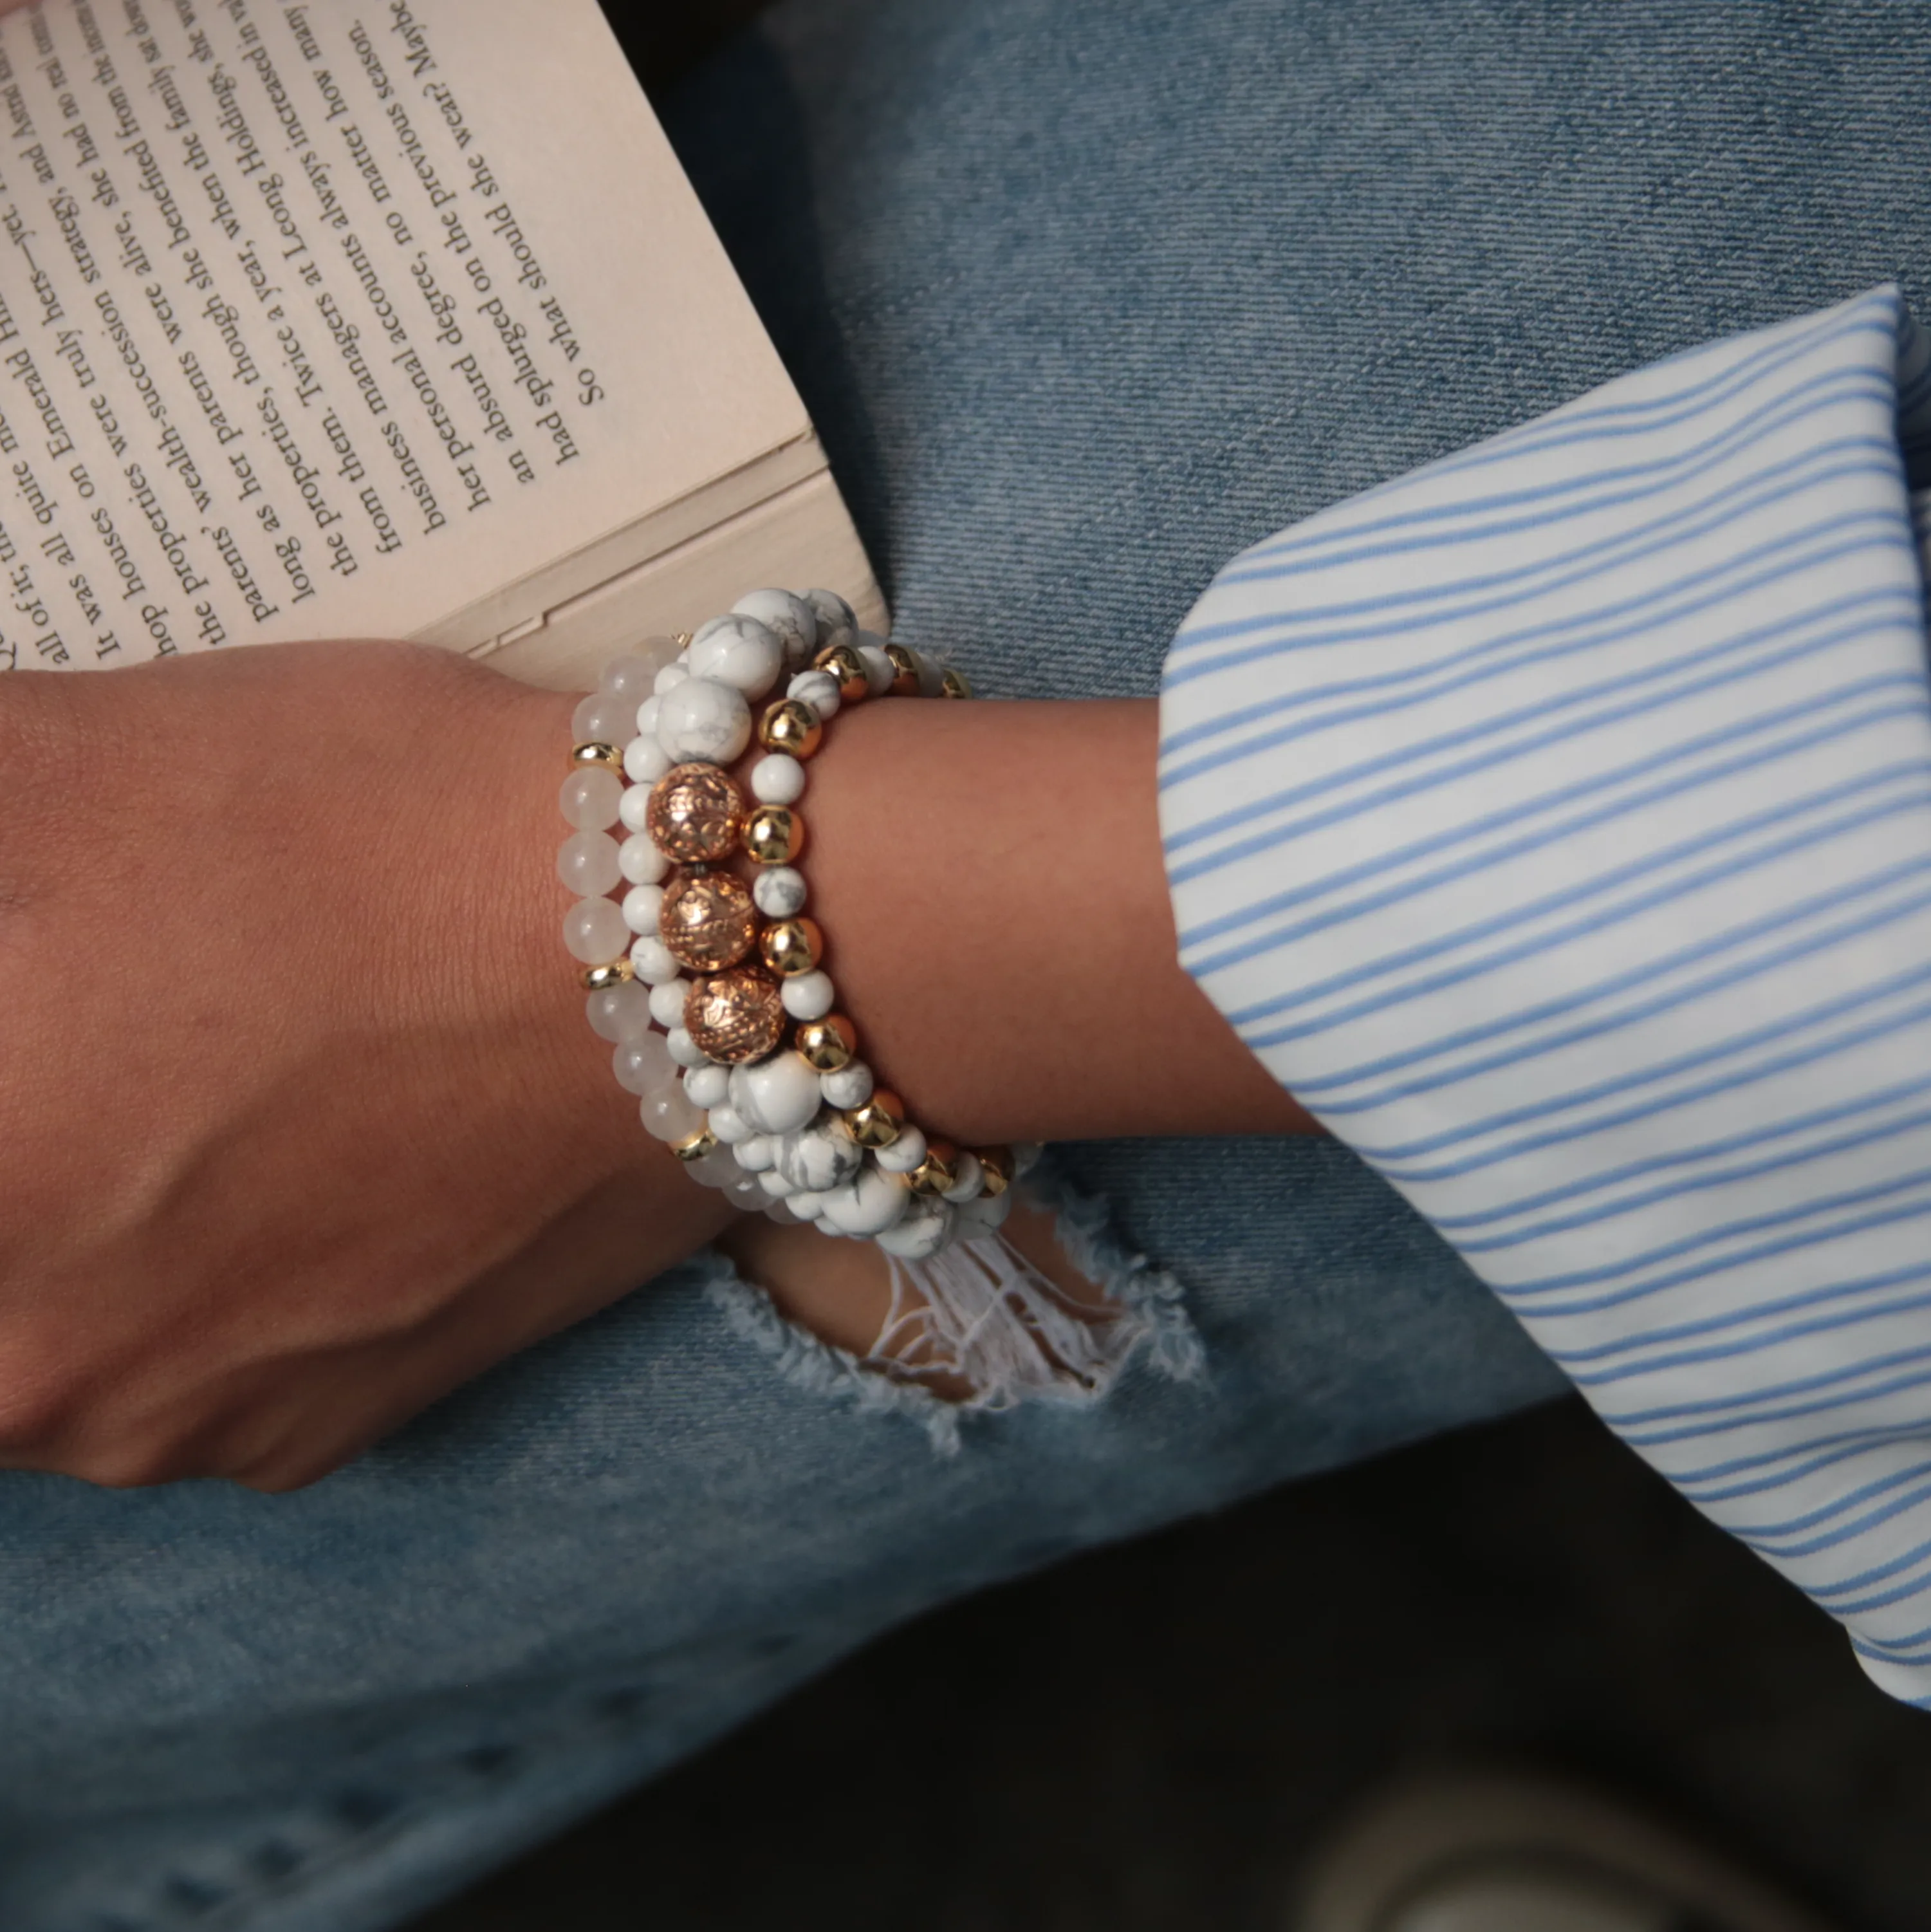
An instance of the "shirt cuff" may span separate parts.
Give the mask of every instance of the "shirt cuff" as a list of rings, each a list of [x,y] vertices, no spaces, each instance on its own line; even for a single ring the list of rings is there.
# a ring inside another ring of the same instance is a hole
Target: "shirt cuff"
[[[1697,1504],[1847,1624],[1864,1667],[1888,1690],[1931,1708],[1931,760],[1921,571],[1907,494],[1931,430],[1931,357],[1893,288],[1815,316],[1697,350],[1612,382],[1553,413],[1330,509],[1250,549],[1220,573],[1175,640],[1162,688],[1162,824],[1183,963],[1252,1049],[1297,1098],[1411,1201],[1507,1301],[1612,1426]]]

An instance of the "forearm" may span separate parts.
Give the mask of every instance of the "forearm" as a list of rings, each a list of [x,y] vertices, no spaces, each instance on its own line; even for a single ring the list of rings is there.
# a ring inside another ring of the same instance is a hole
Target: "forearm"
[[[962,1142],[1314,1130],[1314,1123],[1254,1059],[1178,965],[1156,818],[1156,707],[1151,700],[868,705],[846,716],[814,766],[806,812],[814,910],[826,931],[840,994],[879,1076],[937,1130]]]

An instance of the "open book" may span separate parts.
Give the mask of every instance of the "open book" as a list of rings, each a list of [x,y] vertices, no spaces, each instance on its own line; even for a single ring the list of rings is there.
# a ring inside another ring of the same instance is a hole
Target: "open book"
[[[222,645],[317,636],[406,635],[477,654],[532,682],[588,686],[604,656],[637,635],[688,628],[760,584],[831,587],[882,629],[879,593],[810,422],[593,0],[49,0],[0,23],[0,668],[105,667]]]

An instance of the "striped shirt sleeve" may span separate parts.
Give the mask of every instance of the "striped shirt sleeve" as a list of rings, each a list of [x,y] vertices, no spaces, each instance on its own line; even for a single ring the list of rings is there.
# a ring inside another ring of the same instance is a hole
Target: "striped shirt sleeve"
[[[1683,355],[1312,518],[1245,552],[1209,588],[1173,644],[1162,690],[1161,817],[1183,962],[1250,1047],[1308,1108],[1407,1196],[1504,1300],[1609,1425],[1696,1503],[1841,1619],[1876,1682],[1931,1708],[1931,736],[1916,484],[1931,476],[1931,356],[1893,288],[1808,318]]]

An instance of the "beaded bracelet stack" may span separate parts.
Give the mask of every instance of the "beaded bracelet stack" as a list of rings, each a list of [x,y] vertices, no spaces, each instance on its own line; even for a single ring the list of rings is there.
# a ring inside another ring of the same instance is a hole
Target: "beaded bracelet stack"
[[[877,1088],[823,963],[824,937],[805,910],[804,824],[796,806],[827,724],[842,706],[886,695],[970,698],[965,679],[921,653],[859,630],[848,604],[831,592],[755,591],[686,638],[651,639],[610,664],[574,714],[572,766],[560,802],[575,832],[560,850],[559,875],[580,896],[565,920],[565,945],[581,963],[592,1028],[612,1044],[618,1082],[639,1099],[643,1125],[706,1181],[745,1208],[844,1236],[874,1238],[890,1254],[913,1262],[997,1229],[1009,1210],[1016,1156],[1006,1147],[963,1150],[922,1131],[896,1095]],[[725,769],[745,752],[754,733],[761,751],[748,775],[752,803]],[[727,866],[741,852],[757,868],[749,887]],[[784,694],[751,716],[789,670]]]

